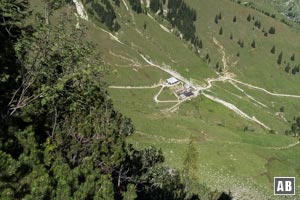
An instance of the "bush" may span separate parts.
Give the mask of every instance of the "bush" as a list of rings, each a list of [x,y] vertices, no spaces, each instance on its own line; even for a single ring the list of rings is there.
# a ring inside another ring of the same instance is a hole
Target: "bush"
[[[269,34],[275,34],[275,29],[272,25],[272,27],[270,27],[269,32],[268,30]]]

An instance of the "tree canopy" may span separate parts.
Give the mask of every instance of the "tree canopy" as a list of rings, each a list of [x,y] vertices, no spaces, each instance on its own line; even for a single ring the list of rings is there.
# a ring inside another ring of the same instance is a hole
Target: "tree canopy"
[[[27,0],[19,1],[7,0],[0,3],[0,15],[4,19],[0,26],[0,40],[1,48],[5,51],[0,51],[1,73],[0,86],[1,90],[0,101],[0,199],[153,199],[191,199],[187,194],[185,182],[181,178],[180,173],[163,165],[164,159],[162,152],[154,147],[138,150],[126,143],[125,138],[134,133],[134,127],[130,119],[114,109],[112,100],[109,96],[103,77],[106,71],[92,45],[84,41],[85,28],[78,29],[69,22],[70,16],[61,13],[59,21],[54,25],[44,23],[46,19],[37,14],[35,23],[24,26],[26,17],[31,14],[27,10],[28,4]]]

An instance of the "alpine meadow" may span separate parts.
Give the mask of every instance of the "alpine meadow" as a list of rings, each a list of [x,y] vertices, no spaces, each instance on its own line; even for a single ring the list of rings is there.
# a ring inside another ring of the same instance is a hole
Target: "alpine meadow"
[[[300,161],[300,78],[300,2],[295,0],[71,0],[0,0],[0,9],[0,199],[49,199],[157,200],[242,200],[299,199]],[[295,177],[295,196],[274,196],[274,177]]]

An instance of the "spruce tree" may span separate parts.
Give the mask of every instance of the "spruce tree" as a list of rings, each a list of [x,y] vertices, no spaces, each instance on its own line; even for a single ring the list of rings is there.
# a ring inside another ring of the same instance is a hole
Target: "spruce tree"
[[[275,45],[272,46],[274,47],[272,47],[270,52],[273,54],[275,54]]]
[[[291,68],[289,64],[288,62],[285,68],[285,72],[288,73],[289,73]]]
[[[214,21],[217,25],[218,23],[218,15],[216,15]]]
[[[191,136],[189,140],[188,146],[186,152],[183,165],[183,176],[196,180],[197,178],[198,168],[197,163],[199,158],[199,154],[196,149],[195,146],[195,138],[194,138]]]
[[[244,41],[242,39],[240,46],[242,49],[244,46]]]
[[[247,17],[247,21],[250,22],[251,21],[251,17],[250,13]]]
[[[292,54],[291,59],[290,57],[291,61],[295,61],[295,54]]]
[[[279,66],[282,62],[282,58],[283,54],[281,51],[279,55],[278,56],[277,63]]]
[[[202,39],[201,41],[200,39],[198,46],[201,50],[203,47]]]
[[[205,57],[205,58],[207,61],[210,57],[208,52]]]
[[[251,47],[254,48],[256,48],[256,44],[254,39],[252,43],[251,42]]]
[[[221,20],[222,18],[221,11],[218,15],[218,19]]]
[[[233,22],[235,23],[237,20],[236,16],[233,17]]]
[[[272,26],[271,26],[268,32],[270,34],[275,34],[275,28]]]
[[[223,33],[223,28],[221,27],[219,31],[219,35],[222,35]]]

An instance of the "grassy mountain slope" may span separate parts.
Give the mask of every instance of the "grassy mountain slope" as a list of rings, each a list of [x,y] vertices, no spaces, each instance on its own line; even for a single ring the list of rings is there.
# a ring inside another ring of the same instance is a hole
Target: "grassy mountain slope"
[[[196,137],[196,144],[199,155],[199,182],[204,181],[212,187],[224,190],[230,190],[237,196],[245,196],[237,199],[266,199],[272,195],[273,176],[300,176],[300,160],[297,153],[300,149],[299,145],[291,146],[298,143],[298,138],[284,135],[284,131],[290,129],[294,116],[299,116],[300,106],[298,98],[272,96],[262,91],[239,84],[234,85],[227,81],[214,83],[212,88],[205,93],[233,104],[250,116],[254,116],[278,133],[268,135],[269,131],[252,121],[243,118],[222,105],[211,100],[201,95],[183,103],[173,112],[165,111],[176,103],[157,103],[152,99],[159,92],[160,88],[128,89],[109,88],[116,107],[123,113],[132,118],[136,128],[136,133],[130,138],[130,142],[141,148],[152,144],[163,149],[169,165],[180,169],[183,161],[190,135]],[[169,74],[156,67],[150,65],[142,58],[141,54],[160,66],[168,66],[197,85],[205,85],[207,78],[218,78],[215,68],[217,61],[222,68],[224,59],[228,66],[222,71],[235,75],[235,79],[263,88],[271,92],[300,95],[299,85],[300,81],[300,74],[285,73],[285,67],[289,62],[291,67],[300,64],[299,36],[296,31],[278,20],[272,18],[252,9],[228,0],[213,1],[195,0],[186,0],[186,3],[197,11],[197,19],[196,23],[197,35],[203,40],[203,48],[198,57],[188,42],[181,40],[172,33],[167,32],[172,28],[170,24],[159,17],[153,18],[155,14],[150,12],[151,18],[145,14],[138,14],[131,10],[128,1],[121,1],[120,7],[114,6],[118,22],[121,27],[117,32],[112,34],[118,38],[120,42],[113,39],[104,25],[92,19],[80,22],[88,27],[87,35],[90,41],[96,44],[96,49],[103,60],[104,64],[110,72],[106,77],[106,81],[113,86],[152,86],[169,77]],[[158,100],[174,100],[170,89],[165,88]],[[264,37],[263,29],[267,32],[272,25],[276,29],[275,33]],[[277,65],[277,57],[282,50],[283,56],[281,65]],[[215,16],[221,12],[222,18],[217,25],[214,21]],[[256,20],[261,21],[261,29],[253,27]],[[286,109],[282,116],[277,114],[282,106]],[[243,40],[244,45],[243,49],[237,44],[237,40]],[[205,57],[208,52],[212,62],[205,61]],[[275,54],[269,53],[274,44],[276,48]],[[295,54],[295,61],[290,60],[291,54]],[[256,49],[250,46],[255,39]],[[251,17],[250,23],[246,18],[250,13]],[[238,20],[233,24],[233,16]],[[218,34],[222,26],[223,34]],[[74,6],[69,7],[75,12]],[[246,127],[251,131],[244,131]],[[233,39],[229,39],[232,33]]]

